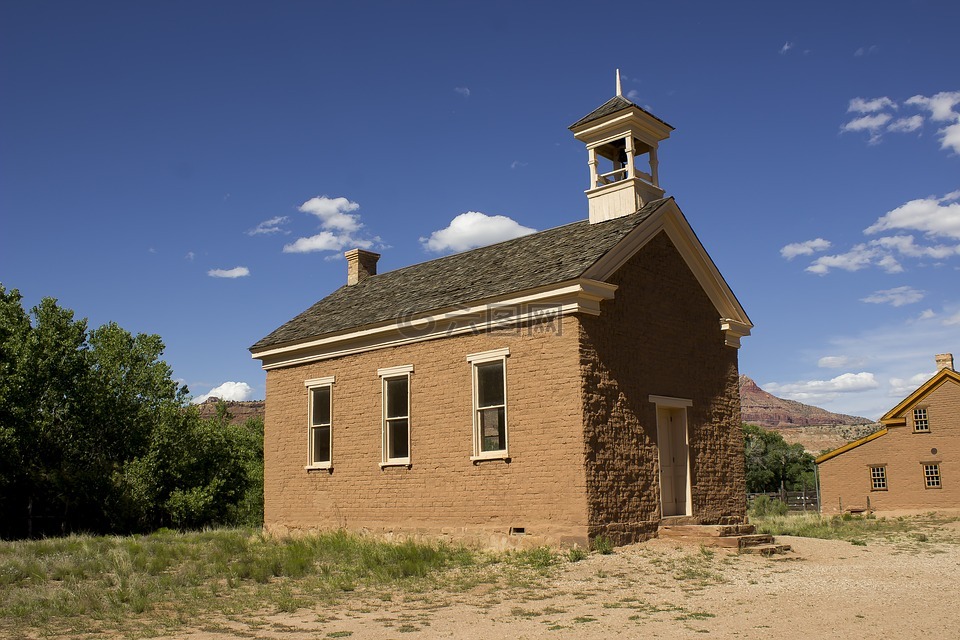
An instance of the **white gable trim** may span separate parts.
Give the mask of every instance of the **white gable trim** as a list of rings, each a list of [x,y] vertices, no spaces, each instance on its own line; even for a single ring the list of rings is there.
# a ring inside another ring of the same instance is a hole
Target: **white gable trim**
[[[596,316],[600,314],[600,303],[604,300],[613,300],[617,285],[582,278],[513,294],[507,297],[478,302],[470,305],[427,313],[411,318],[400,318],[359,330],[345,331],[322,337],[253,352],[252,357],[263,361],[262,368],[267,370],[348,355],[371,350],[473,332],[480,332],[508,327],[580,313]]]
[[[662,205],[642,223],[584,273],[582,277],[599,280],[607,280],[660,232],[665,232],[690,269],[718,312],[720,327],[724,332],[726,346],[740,348],[740,338],[750,334],[753,324],[673,199]]]

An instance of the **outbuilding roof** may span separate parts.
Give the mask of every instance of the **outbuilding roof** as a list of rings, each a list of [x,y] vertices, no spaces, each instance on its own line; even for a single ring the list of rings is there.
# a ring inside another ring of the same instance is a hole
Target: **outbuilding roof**
[[[576,122],[568,127],[571,130],[579,126],[604,117],[622,110],[631,108],[635,108],[648,115],[673,130],[672,126],[648,111],[642,108],[620,95],[616,95],[599,107]]]
[[[633,214],[594,224],[584,220],[510,240],[368,277],[354,285],[344,285],[251,346],[250,350],[255,352],[337,332],[484,300],[578,278],[633,230],[673,198],[664,198],[650,202]]]

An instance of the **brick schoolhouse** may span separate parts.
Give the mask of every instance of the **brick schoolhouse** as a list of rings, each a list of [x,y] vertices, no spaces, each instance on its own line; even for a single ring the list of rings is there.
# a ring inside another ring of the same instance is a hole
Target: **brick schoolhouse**
[[[937,373],[881,418],[882,429],[817,458],[822,513],[910,511],[946,509],[960,509],[960,458],[957,454],[960,443],[960,375],[955,371],[952,354],[936,355]]]
[[[355,249],[347,252],[347,283],[250,347],[267,372],[265,427],[265,528],[276,532],[344,527],[386,535],[448,536],[493,545],[517,543],[585,546],[599,534],[620,545],[654,536],[664,518],[694,524],[737,524],[745,519],[744,463],[738,388],[738,347],[753,325],[672,198],[659,185],[657,151],[673,127],[624,98],[618,94],[570,127],[589,155],[588,219],[493,245],[378,274],[376,253]]]

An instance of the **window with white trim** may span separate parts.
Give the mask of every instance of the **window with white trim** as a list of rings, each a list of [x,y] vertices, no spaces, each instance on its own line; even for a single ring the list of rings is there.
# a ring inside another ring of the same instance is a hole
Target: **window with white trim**
[[[914,432],[930,432],[929,423],[926,408],[915,408],[913,412]]]
[[[471,355],[466,358],[472,364],[473,426],[473,459],[498,458],[508,458],[508,428],[506,380],[506,358],[509,354],[509,349],[500,349]]]
[[[938,463],[927,464],[923,464],[924,471],[925,487],[928,488],[941,488],[941,481],[940,468]]]
[[[871,466],[870,470],[872,491],[887,491],[887,480],[885,466]]]
[[[378,374],[382,380],[382,459],[381,466],[410,465],[410,373],[414,370],[412,365],[378,369]]]
[[[330,468],[332,464],[332,386],[334,381],[333,377],[304,381],[308,389],[308,453],[307,468]]]

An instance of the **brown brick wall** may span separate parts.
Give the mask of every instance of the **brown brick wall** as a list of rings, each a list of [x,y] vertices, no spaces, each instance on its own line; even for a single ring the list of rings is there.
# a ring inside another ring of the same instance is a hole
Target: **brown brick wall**
[[[913,433],[912,407],[907,412],[907,426],[890,428],[886,434],[819,464],[821,511],[827,515],[854,509],[866,509],[868,505],[875,511],[923,510],[943,508],[960,509],[960,385],[947,380],[915,406],[927,407],[930,433]],[[942,487],[938,489],[926,489],[922,466],[924,462],[939,462]],[[870,466],[886,465],[887,491],[872,491]]]
[[[267,405],[265,417],[265,522],[269,531],[341,527],[402,535],[449,535],[494,544],[514,526],[526,529],[525,543],[586,544],[587,531],[577,318],[563,318],[561,332],[497,331],[489,334],[454,336],[270,371],[267,375]],[[510,463],[499,460],[472,463],[472,411],[470,354],[505,347],[511,349],[507,362],[507,399]],[[377,368],[414,364],[411,380],[411,468],[389,467],[381,470],[381,388]],[[333,472],[304,470],[307,459],[307,392],[303,380],[335,375],[333,390]]]
[[[649,401],[650,394],[693,400],[687,411],[690,447],[692,515],[703,523],[741,521],[745,514],[745,484],[743,446],[739,417],[737,350],[724,344],[718,313],[665,233],[657,235],[610,280],[619,286],[614,300],[603,303],[601,316],[581,318],[581,368],[583,373],[587,480],[591,535],[604,534],[621,543],[652,536],[660,519],[660,488],[658,467],[656,406]]]

